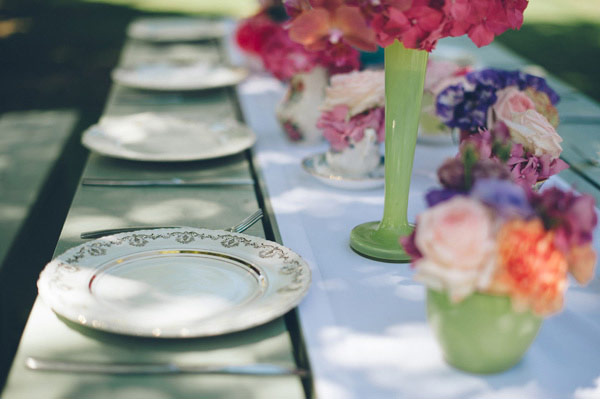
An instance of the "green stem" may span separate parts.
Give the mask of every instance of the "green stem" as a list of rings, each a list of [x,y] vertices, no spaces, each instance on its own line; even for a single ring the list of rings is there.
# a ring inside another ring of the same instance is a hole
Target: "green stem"
[[[400,42],[396,41],[385,49],[385,116],[386,130],[385,153],[385,200],[383,217],[378,230],[391,230],[400,235],[409,235],[411,230],[407,216],[409,189],[421,109],[421,104],[428,53],[422,50],[406,49]]]

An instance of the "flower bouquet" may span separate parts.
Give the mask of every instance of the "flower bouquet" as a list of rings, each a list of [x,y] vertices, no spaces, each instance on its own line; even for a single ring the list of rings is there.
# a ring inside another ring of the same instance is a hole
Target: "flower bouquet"
[[[401,240],[407,252],[411,254],[416,278],[427,286],[427,312],[430,323],[439,341],[446,359],[451,365],[470,372],[485,373],[497,372],[510,368],[519,361],[535,337],[543,318],[560,310],[568,283],[569,272],[581,285],[593,278],[596,256],[591,246],[592,233],[597,222],[593,198],[588,195],[578,195],[553,187],[540,193],[525,189],[512,181],[510,173],[502,164],[478,157],[472,148],[463,152],[462,157],[448,160],[438,169],[438,176],[443,188],[430,191],[426,198],[429,208],[418,216],[414,234]]]
[[[450,128],[461,129],[461,141],[468,140],[477,144],[481,156],[497,158],[494,148],[498,148],[498,143],[509,141],[513,143],[508,162],[515,180],[524,186],[539,185],[549,177],[567,168],[567,164],[558,158],[562,151],[560,144],[563,140],[556,131],[559,121],[558,112],[554,105],[559,101],[559,96],[549,87],[543,78],[518,71],[507,71],[495,69],[486,69],[466,74],[463,80],[447,86],[441,90],[436,99],[437,116]]]
[[[397,1],[387,0],[285,0],[286,10],[291,17],[289,37],[310,50],[334,49],[341,45],[350,45],[366,51],[374,51],[379,46],[384,47],[385,71],[385,126],[386,134],[385,157],[385,199],[383,217],[380,222],[370,222],[354,227],[349,241],[353,249],[364,255],[385,260],[408,261],[409,257],[398,243],[397,236],[411,234],[412,228],[407,217],[409,186],[420,115],[428,53],[433,50],[438,40],[450,36],[468,35],[477,46],[487,45],[498,35],[508,29],[517,29],[522,25],[524,8],[529,4],[527,0],[415,0]]]
[[[320,114],[319,107],[324,98],[324,90],[330,75],[356,70],[360,67],[360,52],[346,45],[325,49],[321,51],[310,51],[300,44],[291,40],[285,26],[288,17],[281,5],[264,6],[257,14],[241,22],[236,32],[237,42],[241,49],[250,54],[257,56],[266,70],[279,80],[288,83],[288,88],[276,111],[277,117],[288,138],[292,141],[316,142],[321,139],[321,133],[316,127],[316,121]]]
[[[341,176],[354,177],[362,177],[376,169],[381,163],[380,158],[379,143],[383,142],[385,137],[384,114],[384,74],[382,70],[365,70],[336,75],[331,78],[331,84],[327,87],[325,100],[321,108],[322,113],[317,123],[317,127],[323,130],[324,137],[330,143],[330,149],[325,155],[326,161],[331,171]]]

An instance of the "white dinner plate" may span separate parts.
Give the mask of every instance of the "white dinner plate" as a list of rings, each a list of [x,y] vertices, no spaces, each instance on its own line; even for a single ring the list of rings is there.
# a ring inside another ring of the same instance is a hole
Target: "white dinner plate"
[[[168,61],[142,63],[132,66],[116,68],[112,73],[112,79],[117,83],[130,88],[161,91],[183,91],[211,89],[236,85],[248,76],[248,72],[245,68],[228,66],[204,60],[199,60],[191,63]]]
[[[216,39],[222,37],[226,34],[226,27],[223,21],[197,18],[174,17],[170,18],[160,17],[162,18],[141,18],[133,22],[128,29],[128,36],[135,39],[157,42],[192,41]]]
[[[105,237],[72,248],[50,262],[42,272],[37,284],[41,298],[58,314],[73,322],[101,330],[128,335],[169,338],[213,336],[242,330],[268,322],[282,315],[297,305],[307,292],[310,282],[310,269],[304,260],[290,249],[273,242],[243,234],[214,230],[181,227],[172,229],[142,230]]]
[[[383,156],[378,167],[374,170],[366,175],[361,177],[351,176],[345,176],[331,170],[324,153],[310,155],[302,160],[302,166],[304,170],[325,184],[342,189],[355,190],[362,190],[373,189],[383,187],[385,182],[384,173],[384,167]]]
[[[256,140],[255,134],[245,125],[232,120],[222,122],[206,123],[195,120],[188,120],[164,114],[148,113],[141,113],[125,116],[105,117],[100,120],[98,124],[93,125],[84,132],[82,138],[82,144],[89,149],[100,154],[117,158],[142,161],[171,162],[199,160],[216,158],[236,154],[252,146]]]

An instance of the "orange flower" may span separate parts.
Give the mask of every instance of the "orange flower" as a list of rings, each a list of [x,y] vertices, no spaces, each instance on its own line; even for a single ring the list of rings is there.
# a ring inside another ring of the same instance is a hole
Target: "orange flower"
[[[538,218],[530,221],[514,220],[507,223],[501,228],[498,234],[498,269],[489,288],[491,293],[510,295],[514,309],[521,312],[530,309],[536,314],[542,316],[558,311],[562,306],[564,293],[567,283],[567,262],[564,255],[554,246],[554,234],[545,230],[542,223]]]
[[[593,278],[596,261],[596,255],[593,249],[590,245],[572,247],[567,256],[569,271],[577,281],[579,283],[583,285],[588,283]]]
[[[375,51],[377,47],[375,33],[367,24],[366,20],[358,7],[344,5],[342,0],[317,0],[312,2],[315,7],[303,12],[294,19],[289,30],[289,35],[292,40],[302,44],[310,51],[322,50],[331,45],[335,45],[343,40],[348,44],[357,48],[368,51]]]

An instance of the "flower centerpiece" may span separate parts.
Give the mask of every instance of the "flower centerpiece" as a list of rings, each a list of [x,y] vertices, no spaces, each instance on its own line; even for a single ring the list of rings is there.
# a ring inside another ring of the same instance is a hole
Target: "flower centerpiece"
[[[561,145],[562,139],[555,129],[559,123],[558,112],[554,105],[559,101],[559,96],[551,89],[543,78],[518,71],[507,71],[495,69],[486,69],[468,73],[462,81],[447,85],[437,96],[436,103],[438,116],[448,127],[461,129],[461,141],[467,140],[477,144],[481,156],[497,158],[494,148],[498,148],[498,143],[513,142],[508,164],[516,181],[525,186],[531,186],[541,183],[551,176],[567,168],[567,164],[558,158],[562,151]]]
[[[596,256],[591,246],[592,233],[597,222],[593,198],[588,195],[579,195],[552,187],[540,193],[525,189],[512,181],[510,173],[502,164],[478,157],[472,148],[463,152],[462,157],[448,160],[437,171],[442,188],[430,191],[426,197],[429,208],[418,216],[415,232],[401,241],[412,258],[416,279],[427,286],[427,310],[430,323],[440,343],[446,359],[450,364],[470,372],[487,373],[502,371],[517,363],[535,337],[543,318],[561,310],[570,273],[581,285],[593,278]]]
[[[428,53],[433,50],[438,40],[450,36],[468,35],[477,46],[487,45],[498,35],[508,29],[517,29],[522,25],[524,8],[528,5],[528,0],[481,0],[476,2],[468,0],[286,0],[284,4],[291,19],[289,31],[290,38],[311,50],[334,49],[342,45],[350,45],[366,51],[374,51],[379,46],[384,47],[385,83],[385,126],[386,134],[385,157],[385,199],[383,217],[380,222],[369,222],[356,227],[351,234],[350,244],[357,252],[375,258],[399,261],[408,261],[409,257],[398,243],[397,237],[410,234],[413,227],[409,224],[407,216],[409,186],[419,121]]]
[[[383,142],[385,136],[384,113],[384,74],[382,70],[365,70],[336,75],[331,78],[330,84],[327,88],[325,100],[321,108],[322,112],[317,125],[323,132],[325,139],[330,143],[330,149],[325,155],[327,163],[332,171],[343,176],[357,177],[364,176],[375,169],[380,165],[380,158],[379,143]]]
[[[253,16],[241,22],[236,33],[237,42],[241,49],[261,60],[263,67],[277,79],[288,84],[287,90],[276,111],[277,118],[290,140],[314,143],[321,139],[321,133],[316,127],[316,121],[320,114],[319,107],[324,98],[324,91],[330,75],[360,69],[360,53],[349,45],[344,45],[319,51],[310,51],[300,44],[291,40],[285,26],[288,18],[282,5],[270,5],[262,8]]]

